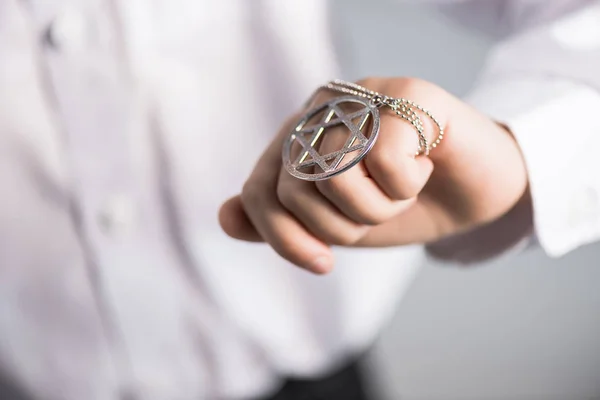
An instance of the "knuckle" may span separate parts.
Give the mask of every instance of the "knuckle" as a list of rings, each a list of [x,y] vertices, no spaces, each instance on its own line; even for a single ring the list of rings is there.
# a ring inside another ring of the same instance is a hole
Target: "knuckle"
[[[419,88],[429,83],[419,78],[411,77],[404,77],[400,79],[400,81],[403,86],[410,88],[412,87]]]
[[[299,111],[287,117],[281,125],[280,127],[280,131],[285,133],[286,134],[287,134],[289,129],[295,125],[296,125],[298,121],[301,117],[302,113]]]
[[[407,199],[412,198],[418,195],[420,191],[422,185],[418,177],[412,174],[403,174],[400,185],[398,185],[398,194],[401,199]]]
[[[351,218],[357,223],[362,225],[373,226],[386,222],[391,216],[388,207],[381,207],[370,204],[367,202],[361,202],[357,201],[350,204],[351,212]]]
[[[399,157],[397,151],[388,147],[383,147],[376,149],[378,151],[373,151],[367,156],[367,160],[370,168],[375,170],[380,173],[383,174],[397,173],[397,167],[399,163],[398,159]]]
[[[343,199],[347,190],[347,183],[344,179],[343,175],[329,179],[315,182],[317,188],[321,193],[327,197],[338,198]]]
[[[366,225],[373,226],[381,224],[389,220],[390,216],[386,213],[380,210],[375,210],[375,207],[363,208],[357,211],[359,221],[358,222]]]
[[[425,92],[430,93],[443,92],[443,89],[433,83],[420,78],[412,77],[384,78],[366,77],[356,81],[356,83],[364,87],[381,92],[385,94],[396,96],[404,95],[411,96],[416,93]]]
[[[420,190],[422,184],[418,176],[413,173],[413,168],[407,168],[406,162],[403,158],[398,156],[391,148],[384,148],[372,153],[372,157],[369,161],[369,168],[373,171],[373,175],[380,177],[386,177],[386,181],[390,183],[386,185],[387,194],[398,200],[404,200],[416,196]]]
[[[414,100],[425,97],[439,96],[446,97],[446,92],[441,88],[435,84],[419,78],[409,77],[403,77],[405,78],[400,78],[392,85],[394,86],[393,91],[398,93],[405,97],[408,97]]]
[[[380,79],[372,77],[366,77],[360,79],[356,81],[357,84],[367,88],[372,89],[378,86],[378,83]]]
[[[405,90],[410,92],[422,90],[423,89],[435,87],[435,85],[429,82],[419,78],[411,77],[404,77],[399,79],[399,83]]]
[[[285,208],[290,209],[294,209],[298,202],[297,197],[294,192],[291,188],[283,184],[279,184],[277,187],[276,194],[279,201]]]
[[[258,184],[252,181],[247,181],[243,186],[241,193],[241,198],[242,204],[246,207],[255,207],[259,205],[264,202],[265,194],[264,190],[261,190]]]
[[[356,228],[349,228],[347,229],[339,230],[335,232],[330,232],[327,238],[324,238],[327,242],[333,245],[344,246],[350,246],[358,242],[362,237],[364,233],[364,229]]]
[[[273,239],[270,244],[275,251],[282,257],[292,263],[296,264],[299,262],[298,247],[294,240],[285,234]]]
[[[356,190],[352,188],[351,182],[343,176],[339,176],[325,181],[320,181],[316,182],[317,188],[323,195],[331,200],[346,214],[357,223],[364,225],[377,225],[388,220],[390,217],[386,212],[385,207],[375,207],[371,205],[356,193]]]

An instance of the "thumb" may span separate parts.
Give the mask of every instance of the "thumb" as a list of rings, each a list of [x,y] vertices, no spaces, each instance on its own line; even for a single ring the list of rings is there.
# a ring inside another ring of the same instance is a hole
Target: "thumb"
[[[219,222],[224,232],[231,237],[237,239],[252,242],[263,242],[262,238],[253,225],[244,211],[241,200],[239,195],[226,201],[221,207],[219,211]]]

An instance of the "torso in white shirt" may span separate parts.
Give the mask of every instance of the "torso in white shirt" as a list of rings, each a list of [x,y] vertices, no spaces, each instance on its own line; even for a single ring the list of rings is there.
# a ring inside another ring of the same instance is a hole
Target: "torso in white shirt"
[[[336,250],[336,272],[326,277],[313,276],[284,262],[268,246],[236,242],[223,235],[217,223],[217,208],[226,197],[237,193],[258,156],[286,116],[295,111],[316,86],[339,75],[329,30],[326,2],[317,0],[290,1],[94,0],[29,1],[7,0],[0,1],[0,226],[0,369],[36,399],[113,400],[128,394],[144,400],[243,398],[275,391],[281,375],[314,375],[334,367],[369,346],[423,259],[420,247],[367,250]],[[554,15],[585,1],[544,3],[544,13],[528,12],[543,3],[537,0],[517,8],[518,1],[481,2],[477,20],[503,6],[505,23],[527,26],[530,16]],[[553,74],[578,75],[567,63],[557,63]],[[570,247],[597,237],[584,231]],[[495,95],[494,104],[516,104],[513,98],[503,102]],[[585,77],[597,77],[596,68],[588,68]],[[543,168],[525,149],[533,167]]]
[[[284,262],[268,246],[243,244],[229,239],[219,229],[216,216],[221,201],[239,190],[253,163],[282,122],[318,84],[337,76],[324,2],[236,1],[214,2],[170,1],[103,1],[19,2],[11,0],[0,5],[0,55],[5,62],[0,77],[0,149],[9,149],[0,159],[0,182],[5,193],[0,200],[0,239],[3,250],[0,299],[4,312],[0,313],[0,364],[25,388],[41,399],[114,399],[126,392],[147,400],[233,398],[264,394],[276,388],[281,374],[313,375],[331,368],[367,348],[413,275],[422,257],[420,248],[338,251],[336,271],[328,277],[315,277]]]

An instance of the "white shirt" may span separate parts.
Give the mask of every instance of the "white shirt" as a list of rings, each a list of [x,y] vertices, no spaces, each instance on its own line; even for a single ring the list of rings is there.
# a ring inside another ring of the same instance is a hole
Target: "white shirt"
[[[215,218],[221,201],[239,190],[254,162],[284,119],[320,84],[339,75],[329,31],[326,3],[318,0],[287,1],[97,0],[3,0],[0,4],[0,238],[0,368],[36,399],[118,399],[126,395],[146,400],[245,398],[275,391],[283,374],[312,376],[329,370],[370,345],[424,258],[421,247],[366,250],[336,250],[337,270],[328,277],[315,277],[282,261],[267,246],[234,242],[222,233]],[[535,235],[548,254],[561,255],[600,236],[600,160],[594,155],[600,138],[600,123],[593,112],[600,109],[600,7],[596,1],[466,1],[447,10],[505,33],[515,31],[494,54],[477,90],[467,100],[511,127],[526,157],[534,203]]]

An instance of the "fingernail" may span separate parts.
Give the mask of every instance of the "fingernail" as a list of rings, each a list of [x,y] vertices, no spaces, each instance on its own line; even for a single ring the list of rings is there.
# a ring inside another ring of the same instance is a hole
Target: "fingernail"
[[[319,256],[312,262],[311,266],[311,270],[316,273],[323,274],[329,272],[330,272],[333,266],[332,259],[330,256]]]

